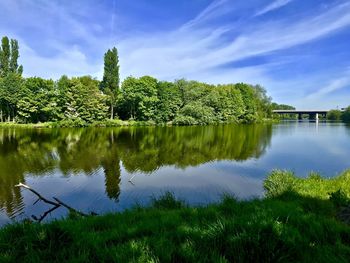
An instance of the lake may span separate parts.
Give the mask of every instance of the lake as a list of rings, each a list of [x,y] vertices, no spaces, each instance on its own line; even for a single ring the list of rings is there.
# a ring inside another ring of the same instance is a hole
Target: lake
[[[263,180],[272,169],[288,169],[303,177],[311,171],[319,172],[322,176],[331,177],[350,167],[350,127],[342,123],[312,122],[283,122],[275,124],[199,126],[183,127],[128,127],[116,128],[44,129],[0,128],[0,225],[16,220],[38,216],[51,207],[41,201],[33,205],[37,197],[27,190],[20,189],[13,187],[20,182],[27,184],[48,198],[55,196],[73,207],[86,212],[104,213],[124,210],[138,204],[147,205],[151,199],[169,191],[192,205],[200,205],[218,201],[224,193],[231,194],[243,199],[263,196]],[[68,211],[60,207],[47,217],[46,221],[65,216]]]

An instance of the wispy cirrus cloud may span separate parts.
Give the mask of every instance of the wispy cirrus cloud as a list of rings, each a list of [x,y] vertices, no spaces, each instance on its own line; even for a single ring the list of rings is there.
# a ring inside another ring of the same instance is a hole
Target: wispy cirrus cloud
[[[259,16],[267,13],[280,8],[284,6],[293,1],[294,0],[275,0],[275,1],[268,5],[263,8],[256,13],[255,16]]]
[[[24,65],[26,76],[33,75],[56,78],[63,74],[72,75],[90,74],[101,78],[103,67],[103,52],[114,45],[118,47],[120,57],[122,78],[132,75],[152,75],[163,80],[171,80],[184,77],[213,83],[234,82],[242,81],[263,84],[272,96],[284,103],[296,103],[316,92],[318,102],[324,101],[325,94],[331,94],[339,90],[342,85],[346,85],[347,80],[334,74],[344,63],[332,64],[325,70],[316,66],[309,68],[309,74],[300,74],[303,70],[303,63],[311,59],[315,61],[326,54],[322,53],[306,57],[305,45],[320,43],[325,39],[330,39],[350,27],[350,2],[340,0],[317,10],[303,10],[302,1],[294,2],[294,7],[300,6],[298,16],[278,18],[273,16],[281,8],[286,6],[294,0],[276,0],[256,12],[256,1],[213,0],[204,8],[185,20],[180,24],[165,30],[159,30],[155,23],[154,30],[142,30],[128,20],[124,21],[116,14],[129,15],[120,11],[122,2],[114,1],[103,7],[100,1],[92,0],[82,2],[76,1],[4,0],[0,3],[0,9],[4,11],[5,16],[0,16],[0,33],[19,39],[21,47],[21,61]],[[290,52],[294,50],[287,60],[277,55]],[[120,34],[120,28],[128,28],[128,34]],[[265,61],[257,63],[256,57],[266,57]],[[313,86],[324,87],[322,91],[315,91]],[[237,63],[236,62],[251,60],[251,64]],[[319,71],[327,75],[323,78],[318,77]],[[350,53],[346,50],[341,51],[345,54]],[[149,3],[145,1],[145,6],[149,7]]]
[[[261,23],[260,25],[249,30],[243,31],[236,35],[229,36],[230,33],[227,27],[221,28],[204,30],[202,25],[197,28],[192,27],[186,31],[182,30],[176,30],[172,32],[166,32],[151,36],[144,35],[133,38],[126,39],[120,42],[121,54],[125,54],[124,63],[124,74],[127,75],[144,74],[144,73],[156,75],[161,78],[167,79],[175,74],[182,76],[189,73],[198,72],[219,66],[223,64],[248,58],[254,56],[262,55],[300,45],[325,36],[340,29],[350,25],[350,4],[348,3],[333,8],[322,14],[312,17],[308,17],[293,24],[283,21]],[[224,41],[225,38],[232,38],[232,41]],[[136,47],[135,43],[142,43]],[[152,67],[148,64],[152,60]]]

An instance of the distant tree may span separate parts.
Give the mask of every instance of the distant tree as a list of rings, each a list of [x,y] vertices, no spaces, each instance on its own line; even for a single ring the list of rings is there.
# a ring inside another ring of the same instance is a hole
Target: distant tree
[[[342,114],[343,113],[339,110],[330,110],[327,114],[327,119],[330,120],[337,121],[341,120]]]
[[[348,106],[342,114],[341,118],[342,120],[343,121],[349,123],[350,121],[350,106]]]
[[[295,107],[289,105],[283,104],[278,104],[274,102],[271,105],[272,110],[295,110]]]
[[[109,96],[110,116],[112,120],[114,116],[114,109],[116,101],[117,96],[119,91],[119,80],[120,82],[119,73],[119,63],[118,52],[115,46],[112,50],[108,49],[104,56],[104,72],[103,79],[100,85],[101,90],[107,95]]]

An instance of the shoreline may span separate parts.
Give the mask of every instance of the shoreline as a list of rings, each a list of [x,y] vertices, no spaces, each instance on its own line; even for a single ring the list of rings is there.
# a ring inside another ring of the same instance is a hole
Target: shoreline
[[[33,123],[29,123],[21,124],[23,123],[4,122],[0,122],[0,128],[72,128],[95,127],[124,127],[147,126],[167,126],[171,127],[172,126],[176,127],[187,126],[205,126],[214,125],[237,124],[262,124],[277,123],[281,120],[273,119],[266,119],[259,121],[250,123],[242,122],[216,122],[205,124],[196,124],[196,123],[188,125],[178,125],[171,122],[163,123],[157,123],[153,121],[131,121],[115,120],[97,121],[92,123],[68,121],[53,122]]]
[[[138,262],[196,262],[200,261],[219,262],[245,262],[249,261],[272,262],[280,261],[307,262],[346,262],[350,255],[350,219],[347,213],[350,211],[350,169],[335,177],[328,179],[312,172],[307,178],[299,178],[291,172],[275,170],[264,180],[265,198],[241,201],[229,196],[224,196],[220,203],[197,207],[189,206],[183,201],[176,199],[172,194],[168,193],[158,199],[154,199],[151,205],[147,207],[136,206],[123,212],[96,216],[82,217],[72,212],[69,217],[43,224],[27,221],[8,225],[0,230],[0,259],[6,262],[62,261],[66,260],[77,261],[108,261],[127,262],[131,260]]]

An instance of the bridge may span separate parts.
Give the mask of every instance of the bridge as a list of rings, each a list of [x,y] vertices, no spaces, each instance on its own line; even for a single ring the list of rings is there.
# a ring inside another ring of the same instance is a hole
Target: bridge
[[[302,117],[305,113],[305,115],[309,115],[309,119],[316,120],[320,119],[319,118],[319,115],[326,116],[329,111],[327,110],[273,110],[273,113],[282,115],[287,114],[297,114],[299,120],[302,120]]]

